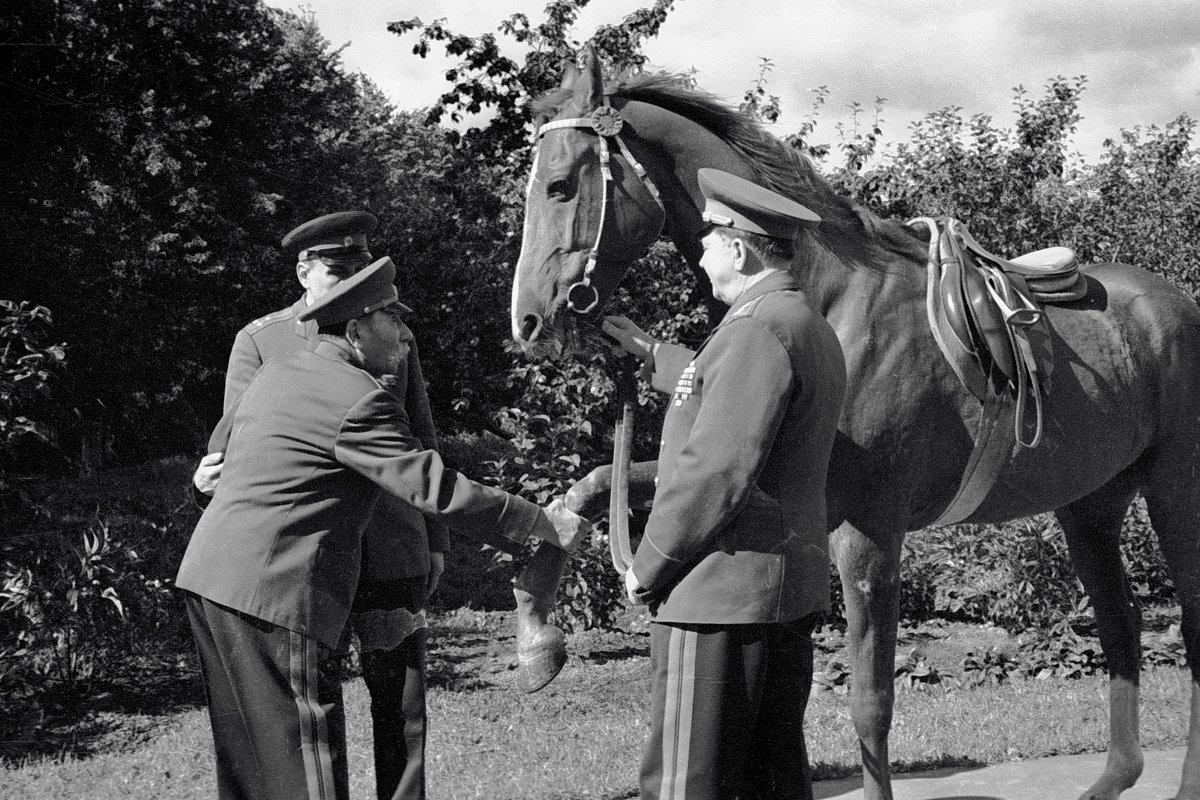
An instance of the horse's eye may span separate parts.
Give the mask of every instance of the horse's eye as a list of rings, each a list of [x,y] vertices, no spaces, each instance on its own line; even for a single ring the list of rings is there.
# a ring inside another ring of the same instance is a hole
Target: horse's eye
[[[559,201],[564,201],[570,199],[573,194],[573,183],[570,176],[563,176],[552,179],[547,185],[546,191],[548,198]]]

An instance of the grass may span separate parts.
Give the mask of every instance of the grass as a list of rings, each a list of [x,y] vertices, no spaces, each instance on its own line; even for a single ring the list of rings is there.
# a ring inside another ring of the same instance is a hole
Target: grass
[[[459,611],[438,616],[434,627],[429,674],[429,783],[431,800],[552,800],[636,797],[636,775],[646,724],[648,649],[644,621],[635,620],[626,633],[587,632],[570,637],[573,657],[561,676],[543,692],[528,697],[516,689],[511,619],[508,614]],[[95,700],[90,710],[56,730],[59,753],[10,759],[0,780],[6,800],[110,800],[146,800],[168,796],[181,800],[210,798],[213,792],[211,738],[195,679],[174,679],[178,692],[165,711],[153,712],[129,702]],[[1048,755],[1104,750],[1107,745],[1107,678],[1097,676],[1074,681],[1026,680],[974,690],[899,692],[891,741],[892,757],[898,771],[950,765],[979,765]],[[860,770],[846,696],[826,691],[813,694],[807,728],[817,778],[850,775]],[[1142,742],[1148,748],[1175,746],[1184,742],[1189,685],[1187,674],[1175,669],[1148,670],[1143,679]],[[345,684],[352,796],[361,798],[374,796],[366,693],[360,679]],[[995,630],[962,627],[919,642],[928,659],[943,671],[958,671],[954,660],[963,648],[978,647],[995,635]]]

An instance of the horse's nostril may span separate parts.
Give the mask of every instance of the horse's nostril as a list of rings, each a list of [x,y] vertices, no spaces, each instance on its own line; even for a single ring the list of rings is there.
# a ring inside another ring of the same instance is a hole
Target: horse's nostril
[[[519,331],[521,339],[526,342],[533,342],[537,337],[541,330],[542,324],[540,316],[533,314],[527,314],[522,320]]]
[[[560,177],[550,181],[547,186],[547,193],[548,197],[558,200],[567,200],[572,196],[573,191],[570,177]]]

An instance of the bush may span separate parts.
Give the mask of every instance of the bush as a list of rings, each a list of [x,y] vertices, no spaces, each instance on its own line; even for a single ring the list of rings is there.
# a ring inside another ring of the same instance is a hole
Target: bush
[[[997,625],[1012,632],[1051,628],[1065,621],[1072,622],[1090,613],[1089,603],[1071,565],[1064,535],[1053,515],[1041,515],[998,525],[962,525],[928,529],[908,535],[902,551],[901,618],[912,621],[940,618]],[[1171,602],[1175,594],[1159,548],[1153,534],[1143,501],[1139,498],[1127,513],[1122,535],[1122,555],[1133,591],[1144,605],[1161,605]]]
[[[181,461],[165,469],[126,470],[100,480],[60,483],[21,511],[4,514],[5,537],[0,540],[0,668],[9,701],[40,703],[46,688],[75,697],[89,686],[116,678],[130,658],[159,658],[191,647],[177,594],[172,589],[174,575],[195,519],[195,511],[183,499],[181,474],[186,465]],[[114,494],[114,484],[124,489]]]
[[[0,298],[0,497],[10,488],[6,476],[16,464],[18,451],[32,440],[48,443],[49,433],[46,422],[52,415],[49,402],[51,377],[65,362],[65,350],[62,344],[45,344],[51,323],[49,309],[26,302],[17,303]]]

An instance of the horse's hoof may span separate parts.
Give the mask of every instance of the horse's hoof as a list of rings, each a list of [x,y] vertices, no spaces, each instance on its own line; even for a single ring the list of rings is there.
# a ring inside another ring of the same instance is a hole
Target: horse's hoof
[[[536,644],[526,649],[518,648],[518,659],[517,680],[518,686],[524,693],[534,693],[545,687],[559,674],[567,660],[567,654],[564,637],[561,631],[551,626],[547,626],[549,634]]]

